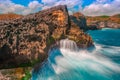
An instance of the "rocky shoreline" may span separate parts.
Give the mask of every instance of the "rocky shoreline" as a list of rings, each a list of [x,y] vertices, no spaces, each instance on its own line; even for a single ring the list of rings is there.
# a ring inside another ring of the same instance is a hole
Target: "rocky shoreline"
[[[80,29],[81,27],[83,28],[85,24],[85,22],[84,20],[84,24],[80,25],[80,27],[74,23],[74,22],[70,20],[67,9],[67,7],[65,6],[59,5],[61,6],[54,7],[47,10],[44,10],[37,13],[28,15],[23,17],[22,18],[13,20],[5,21],[0,22],[0,35],[1,33],[0,40],[0,60],[2,61],[0,67],[1,68],[8,68],[12,66],[17,67],[18,67],[22,64],[26,64],[27,63],[32,64],[32,61],[39,59],[41,59],[41,61],[45,61],[44,60],[47,56],[48,51],[50,47],[50,45],[54,44],[55,42],[60,40],[61,39],[68,38],[73,40],[79,45],[81,45],[78,47],[87,47],[91,45],[92,45],[92,40],[90,36],[84,33],[82,29]],[[83,19],[78,13],[78,17],[74,16],[74,19],[77,18],[81,21],[83,21]]]
[[[53,45],[57,42],[59,42],[59,40],[67,38],[72,40],[75,41],[80,48],[85,48],[89,47],[93,45],[93,43],[92,39],[88,34],[84,33],[84,28],[86,28],[86,21],[84,16],[79,13],[77,13],[70,17],[68,14],[68,11],[66,6],[64,5],[60,5],[46,10],[40,11],[40,12],[24,16],[20,18],[11,20],[0,20],[0,35],[1,33],[0,40],[0,69],[7,69],[21,67],[26,67],[33,66],[37,63],[42,63],[48,56],[47,54],[51,46],[52,45]],[[77,24],[76,21],[76,20],[78,20]]]
[[[88,30],[96,30],[104,28],[111,28],[120,29],[120,24],[118,23],[116,23],[108,21],[100,21],[98,22],[94,22],[89,25],[88,26]]]
[[[86,17],[87,21],[88,31],[90,29],[91,30],[95,30],[105,28],[111,28],[120,29],[120,15],[119,17],[120,14],[115,14],[117,15],[109,16],[98,16],[90,17]]]

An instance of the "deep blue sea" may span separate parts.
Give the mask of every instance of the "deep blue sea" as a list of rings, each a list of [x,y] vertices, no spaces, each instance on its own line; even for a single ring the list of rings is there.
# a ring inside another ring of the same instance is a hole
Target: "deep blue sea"
[[[46,62],[45,61],[41,67],[40,66],[37,72],[34,72],[33,70],[32,76],[32,80],[120,80],[120,30],[118,29],[114,29],[104,28],[106,29],[98,30],[94,30],[86,32],[92,37],[92,38],[94,42],[95,48],[91,50],[78,50],[76,47],[76,46],[75,42],[68,40],[62,40],[61,43],[61,48],[59,49],[52,49],[49,53],[48,52],[49,56]],[[76,50],[73,50],[74,49]]]

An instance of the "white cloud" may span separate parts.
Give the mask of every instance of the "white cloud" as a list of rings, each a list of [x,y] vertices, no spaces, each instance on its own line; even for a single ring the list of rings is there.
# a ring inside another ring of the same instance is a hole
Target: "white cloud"
[[[81,8],[82,2],[82,0],[44,0],[40,1],[43,3],[39,3],[38,0],[31,1],[28,5],[29,6],[26,6],[18,4],[13,3],[11,0],[0,0],[0,13],[4,13],[11,12],[22,14],[27,14],[36,12],[40,10],[48,8],[59,5],[67,5],[68,8],[70,13],[72,13],[74,10],[75,12],[74,7],[78,6],[76,7]]]
[[[34,9],[42,7],[42,3],[41,5],[38,1],[33,1],[29,3],[28,6],[29,8]]]
[[[88,5],[90,6],[86,6],[83,10],[81,10],[82,13],[86,15],[93,16],[106,15],[111,15],[115,14],[120,13],[120,0],[116,0],[112,1],[108,0],[110,1],[102,0],[104,1],[100,0],[97,0],[97,2],[93,2],[95,3]]]
[[[120,13],[120,0],[97,0],[95,1],[91,4],[83,8],[82,8],[81,4],[82,6],[82,1],[84,0],[41,0],[41,4],[39,1],[38,3],[38,0],[31,1],[28,5],[29,6],[25,6],[20,4],[16,4],[11,1],[13,0],[0,0],[0,13],[15,12],[13,13],[26,14],[33,13],[38,11],[41,10],[55,6],[60,5],[67,5],[70,15],[73,12],[79,11],[86,15],[94,16],[99,15],[112,15],[118,13]]]
[[[11,0],[1,0],[0,3],[0,13],[6,13],[11,12],[21,14],[25,14],[23,15],[36,12],[41,9],[42,5],[42,4],[37,1],[33,1],[29,3],[27,7],[22,5],[13,3]]]
[[[29,3],[28,6],[29,7],[26,7],[22,13],[23,14],[35,13],[36,12],[40,10],[41,10],[41,9],[43,5],[37,1],[33,1]]]
[[[0,11],[1,13],[14,12],[19,12],[17,13],[21,12],[21,9],[22,11],[25,7],[21,5],[12,3],[10,0],[4,0],[6,1],[1,0],[0,3]]]
[[[110,0],[96,0],[97,3],[103,3],[110,2]]]
[[[46,4],[54,3],[58,1],[59,0],[42,0],[43,3]]]
[[[44,2],[44,7],[42,9],[50,8],[51,7],[59,5],[67,5],[68,9],[70,13],[75,11],[74,8],[75,7],[79,7],[79,9],[81,9],[82,1],[83,0],[42,0],[43,4]]]

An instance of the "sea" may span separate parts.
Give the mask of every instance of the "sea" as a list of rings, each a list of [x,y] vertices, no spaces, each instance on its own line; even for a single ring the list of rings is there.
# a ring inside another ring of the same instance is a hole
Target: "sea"
[[[31,80],[120,80],[120,29],[119,29],[103,28],[105,29],[97,30],[90,30],[85,33],[89,34],[92,38],[95,46],[87,49],[79,49],[74,41],[66,39],[61,40],[60,43],[60,48],[55,48],[50,50],[48,54],[49,55],[47,60],[43,63],[42,62],[42,66],[40,65],[37,71],[33,71],[36,70],[33,68]]]

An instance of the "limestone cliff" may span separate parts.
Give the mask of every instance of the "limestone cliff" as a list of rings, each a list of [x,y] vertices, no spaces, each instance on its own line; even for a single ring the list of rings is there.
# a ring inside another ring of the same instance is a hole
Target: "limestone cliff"
[[[28,15],[20,18],[18,19],[3,21],[5,20],[0,21],[0,68],[8,68],[24,66],[30,66],[35,63],[38,62],[43,62],[47,57],[48,50],[49,50],[51,45],[63,38],[68,38],[73,40],[77,42],[77,44],[81,47],[87,47],[91,45],[92,45],[92,41],[91,37],[86,34],[81,30],[79,28],[78,24],[74,24],[73,24],[69,18],[68,12],[66,6],[61,5],[45,10],[41,11],[37,13]],[[82,23],[83,26],[85,24],[83,23]],[[81,19],[79,18],[79,20],[83,20]],[[82,24],[81,23],[79,24],[80,25]],[[76,25],[78,26],[75,26]]]
[[[88,29],[93,30],[105,28],[113,28],[120,29],[120,24],[119,23],[115,23],[110,21],[94,21],[96,22],[92,22],[89,26],[88,24]]]
[[[77,26],[81,29],[86,30],[87,28],[86,20],[85,16],[81,13],[79,12],[77,12],[72,15],[70,17],[72,23],[76,24],[76,26]]]
[[[92,30],[104,28],[115,28],[120,29],[120,17],[119,16],[120,14],[116,14],[118,15],[108,16],[98,16],[90,17],[90,16],[85,18],[87,18],[87,21],[88,29],[92,29]]]
[[[70,39],[75,41],[80,48],[86,48],[92,46],[93,44],[92,38],[87,34],[86,34],[83,32],[87,30],[87,25],[85,16],[81,13],[79,12],[78,12],[74,13],[74,14],[70,16],[71,24],[71,26],[69,30],[68,37]]]

